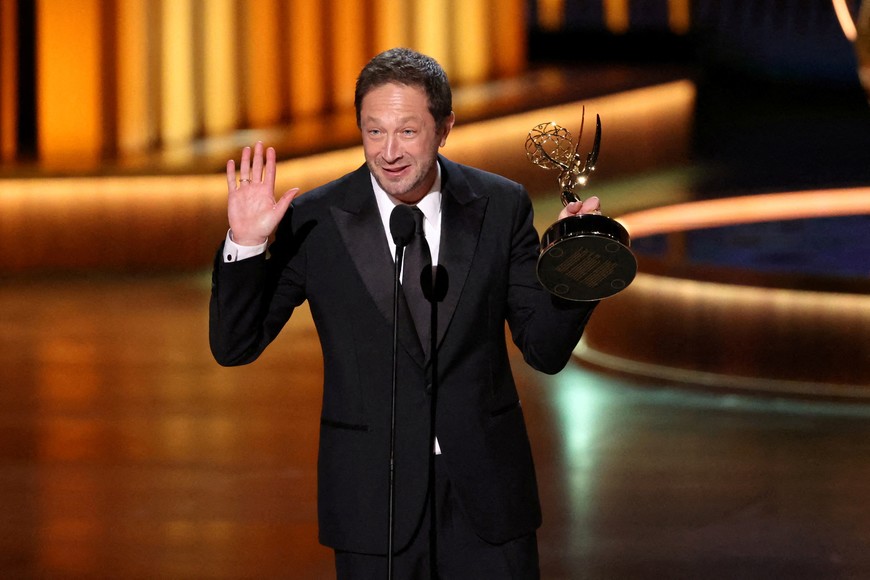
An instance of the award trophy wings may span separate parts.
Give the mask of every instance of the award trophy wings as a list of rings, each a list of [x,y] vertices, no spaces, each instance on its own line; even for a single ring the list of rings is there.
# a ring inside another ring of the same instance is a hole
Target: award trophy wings
[[[601,214],[582,214],[560,220],[547,229],[542,237],[540,254],[537,265],[537,276],[544,287],[556,296],[575,301],[594,301],[613,296],[631,283],[637,273],[637,262],[630,249],[630,237],[626,229],[615,220]],[[571,135],[566,129],[552,122],[539,124],[529,131],[526,146],[527,156],[534,164],[546,169],[555,169],[559,171],[558,181],[563,205],[580,200],[574,193],[574,189],[584,187],[595,168],[599,153],[601,138],[601,119],[596,114],[596,132],[592,149],[585,158],[578,152],[585,118],[584,108],[577,143],[573,142]]]

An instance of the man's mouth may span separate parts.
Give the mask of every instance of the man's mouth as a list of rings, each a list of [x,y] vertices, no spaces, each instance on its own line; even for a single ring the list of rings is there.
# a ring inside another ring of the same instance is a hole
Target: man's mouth
[[[397,176],[401,174],[406,170],[408,166],[395,167],[391,168],[381,166],[381,168],[384,173],[390,176]]]

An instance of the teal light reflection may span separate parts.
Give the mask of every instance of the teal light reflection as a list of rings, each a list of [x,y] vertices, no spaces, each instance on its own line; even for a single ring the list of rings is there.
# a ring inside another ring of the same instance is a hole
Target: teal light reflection
[[[558,424],[558,434],[561,441],[559,461],[563,464],[566,475],[566,503],[571,513],[569,517],[570,525],[581,532],[590,525],[597,503],[595,499],[598,493],[597,473],[602,457],[603,444],[602,437],[606,437],[607,415],[604,411],[609,404],[608,399],[613,396],[612,387],[601,376],[574,365],[569,365],[566,369],[551,378],[552,382],[548,386],[554,417]]]

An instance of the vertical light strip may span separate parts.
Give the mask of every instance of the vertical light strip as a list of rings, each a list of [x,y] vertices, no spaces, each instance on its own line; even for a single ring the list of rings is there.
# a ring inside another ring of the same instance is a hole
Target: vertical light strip
[[[447,32],[450,28],[450,3],[442,1],[436,2],[429,0],[413,0],[413,14],[414,48],[434,58],[439,62],[449,75],[453,73],[454,68],[450,58],[450,37]],[[467,39],[456,38],[456,41],[461,42]]]
[[[488,56],[493,61],[490,65],[491,74],[499,78],[509,77],[523,72],[526,67],[527,41],[526,18],[526,6],[524,0],[489,0],[489,12],[491,16],[490,30],[493,37]]]
[[[15,158],[17,151],[17,107],[18,99],[17,94],[19,81],[17,71],[18,49],[17,2],[0,2],[0,160],[11,160]]]
[[[157,132],[154,123],[155,116],[151,108],[153,100],[151,96],[155,89],[153,76],[148,64],[149,53],[152,48],[150,41],[148,12],[153,8],[153,0],[117,0],[118,20],[118,53],[116,61],[118,72],[118,148],[123,153],[132,153],[145,151],[156,142]]]
[[[452,10],[452,25],[451,29],[455,31],[453,38],[453,68],[451,82],[455,84],[465,84],[478,83],[486,80],[489,72],[489,57],[492,53],[488,22],[490,16],[488,0],[461,0],[461,10]]]
[[[203,101],[204,120],[203,124],[206,135],[217,135],[233,130],[238,126],[240,113],[239,100],[239,85],[243,80],[234,66],[229,65],[235,62],[235,48],[238,44],[237,35],[238,25],[235,21],[235,0],[209,0],[203,3],[203,47],[202,61],[204,90]]]
[[[288,11],[288,21],[282,29],[293,32],[285,34],[288,45],[289,61],[282,66],[289,67],[289,75],[290,115],[296,118],[323,112],[326,106],[326,82],[323,42],[325,30],[324,4],[319,0],[291,0]]]
[[[612,33],[617,34],[622,34],[627,32],[630,26],[630,9],[628,0],[603,0],[604,23],[606,28]]]
[[[386,50],[397,47],[407,47],[412,44],[410,23],[411,19],[409,8],[409,3],[392,0],[372,0],[374,27],[374,49],[376,54]]]
[[[683,35],[689,33],[691,26],[691,11],[690,0],[668,0],[668,19],[669,27],[672,33]]]
[[[280,121],[282,115],[281,66],[280,58],[281,54],[279,32],[281,24],[275,20],[280,12],[277,0],[246,0],[243,4],[247,17],[245,38],[247,49],[243,74],[238,76],[248,85],[247,104],[247,121],[250,126],[263,127],[273,125]],[[292,29],[286,33],[294,34]]]
[[[565,5],[564,0],[538,0],[537,5],[537,24],[539,28],[545,31],[559,31],[565,26]]]
[[[161,39],[162,49],[161,78],[161,136],[165,145],[185,144],[194,136],[196,129],[194,56],[194,45],[193,0],[162,0],[162,25],[163,31]]]
[[[39,154],[42,159],[65,163],[98,158],[103,144],[100,69],[101,43],[100,0],[41,0],[37,5],[37,26],[38,114]]]
[[[362,2],[346,2],[346,0],[331,0],[330,25],[332,37],[333,70],[332,107],[338,110],[345,109],[353,106],[355,82],[360,70],[368,59],[365,43],[366,4]]]

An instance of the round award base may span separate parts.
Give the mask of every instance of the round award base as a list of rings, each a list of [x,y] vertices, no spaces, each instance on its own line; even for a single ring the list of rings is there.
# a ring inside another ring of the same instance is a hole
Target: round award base
[[[629,249],[630,237],[624,227],[613,219],[601,215],[585,214],[561,219],[547,229],[542,238],[540,254],[537,265],[537,275],[543,286],[553,294],[572,301],[596,301],[612,296],[624,289],[633,281],[637,271],[637,260]]]

